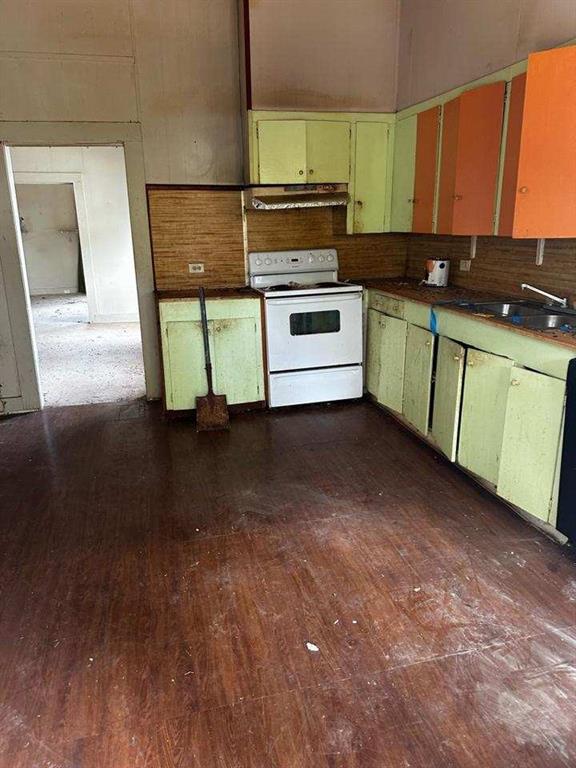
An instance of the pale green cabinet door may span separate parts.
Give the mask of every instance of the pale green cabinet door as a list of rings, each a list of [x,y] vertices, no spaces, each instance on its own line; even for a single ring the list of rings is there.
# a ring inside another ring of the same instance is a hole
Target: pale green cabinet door
[[[307,145],[307,182],[312,183],[344,183],[349,181],[350,175],[350,124],[346,122],[332,121],[308,121],[306,125]]]
[[[377,397],[379,388],[382,336],[381,313],[373,309],[369,309],[367,315],[367,334],[366,357],[366,387],[368,392],[375,397]]]
[[[354,175],[354,201],[353,228],[355,233],[370,233],[386,231],[387,226],[386,217],[386,185],[388,154],[388,140],[389,128],[387,124],[372,122],[357,122],[356,128],[355,170]]]
[[[403,398],[403,414],[407,421],[423,435],[428,435],[434,349],[434,336],[430,331],[408,323],[406,339]]]
[[[260,183],[270,184],[306,183],[307,160],[306,155],[306,122],[302,120],[264,120],[258,122],[257,128],[258,140],[259,178]]]
[[[520,508],[545,521],[549,519],[555,477],[565,398],[565,382],[539,373],[515,367],[509,374],[509,388],[497,488],[498,494]]]
[[[261,332],[259,320],[248,317],[217,320],[212,322],[212,340],[214,364],[214,389],[217,394],[225,394],[229,403],[250,403],[264,400],[262,368],[263,364],[260,337]]]
[[[464,467],[493,485],[497,484],[510,377],[510,371],[514,364],[512,360],[473,349],[468,349],[466,359],[463,401],[458,456],[458,462]]]
[[[381,314],[380,323],[381,327],[380,372],[377,399],[381,404],[399,413],[402,413],[403,399],[404,374],[407,328],[407,322],[402,320]]]
[[[229,404],[248,403],[265,400],[263,354],[261,324],[261,307],[259,299],[210,299],[207,303],[208,327],[215,388],[216,393],[227,395]],[[195,409],[197,396],[206,394],[207,388],[199,303],[196,299],[159,302],[159,309],[166,409],[171,410]]]
[[[413,115],[397,122],[395,129],[394,158],[393,174],[391,220],[390,230],[394,232],[412,232],[416,151],[417,125],[417,115]]]
[[[435,444],[451,461],[455,461],[456,455],[464,370],[465,348],[447,337],[439,336],[434,395],[431,436]]]
[[[207,383],[205,371],[203,364],[204,355],[202,329],[200,321],[179,321],[166,323],[162,334],[165,382],[165,398],[167,410],[186,410],[195,408],[196,397],[205,394],[207,390]],[[209,321],[209,336],[213,325]],[[212,352],[212,339],[210,339]]]

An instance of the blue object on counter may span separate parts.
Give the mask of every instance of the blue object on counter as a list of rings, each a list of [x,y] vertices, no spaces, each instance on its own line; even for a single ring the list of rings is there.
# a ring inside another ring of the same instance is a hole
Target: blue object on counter
[[[434,309],[433,305],[430,309],[430,322],[429,326],[430,330],[434,335],[438,335],[437,326],[437,318]]]

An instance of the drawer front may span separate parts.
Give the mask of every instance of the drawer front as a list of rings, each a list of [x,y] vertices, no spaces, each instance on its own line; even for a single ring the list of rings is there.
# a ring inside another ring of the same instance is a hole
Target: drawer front
[[[400,319],[404,319],[405,315],[405,303],[400,299],[389,296],[378,292],[370,291],[369,308],[371,308],[393,317]]]

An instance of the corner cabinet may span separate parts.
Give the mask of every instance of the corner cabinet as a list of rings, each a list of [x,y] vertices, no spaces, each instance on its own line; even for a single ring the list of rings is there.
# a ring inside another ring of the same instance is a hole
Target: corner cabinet
[[[468,471],[501,498],[546,523],[555,526],[566,394],[566,370],[573,351],[536,339],[529,339],[510,329],[491,327],[469,316],[435,308],[437,338],[430,330],[430,306],[373,290],[368,295],[368,339],[365,364],[367,389],[375,401],[391,410],[405,425],[417,432],[452,461]]]
[[[395,115],[374,113],[317,113],[260,111],[248,111],[249,165],[247,175],[250,184],[273,184],[278,185],[324,183],[348,183],[350,199],[347,220],[348,234],[373,233],[390,231],[390,217]]]
[[[214,378],[214,389],[217,394],[226,394],[229,405],[244,404],[255,404],[265,400],[264,373],[260,298],[208,298],[207,305],[209,336]],[[206,394],[207,386],[199,302],[193,298],[159,300],[159,311],[164,379],[164,395],[166,411],[192,410],[196,408],[196,397]]]

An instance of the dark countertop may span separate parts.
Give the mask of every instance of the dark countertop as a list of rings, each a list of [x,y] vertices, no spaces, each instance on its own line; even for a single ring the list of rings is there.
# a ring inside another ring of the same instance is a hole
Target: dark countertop
[[[384,278],[354,281],[361,284],[366,288],[383,291],[411,301],[432,305],[445,302],[468,301],[474,302],[487,301],[498,301],[515,298],[496,293],[452,286],[444,288],[437,288],[421,285],[419,281],[406,278]],[[473,312],[463,307],[453,306],[448,305],[441,308],[444,310],[461,313],[476,320],[493,324],[503,327],[511,331],[552,343],[576,349],[576,332],[565,332],[558,330],[543,331],[514,325],[508,321],[488,314]]]
[[[261,298],[261,294],[248,286],[240,286],[236,287],[206,288],[205,293],[207,299],[226,299]],[[155,292],[157,301],[196,299],[198,298],[198,286],[181,290],[158,290]]]
[[[371,279],[356,281],[368,288],[389,292],[409,300],[431,305],[438,303],[456,301],[484,301],[499,300],[502,296],[495,293],[453,286],[442,288],[436,288],[420,284],[418,280],[403,278],[384,278],[382,279]]]

